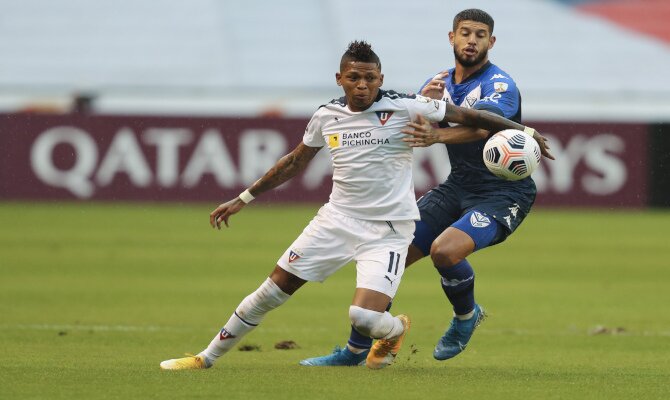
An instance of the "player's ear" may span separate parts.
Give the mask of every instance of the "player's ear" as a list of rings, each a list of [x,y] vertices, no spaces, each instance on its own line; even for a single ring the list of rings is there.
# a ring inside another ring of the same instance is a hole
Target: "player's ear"
[[[340,73],[338,72],[337,71],[335,75],[336,79],[336,82],[338,86],[339,86],[343,85],[341,83],[341,77],[342,77]]]
[[[380,88],[383,84],[384,78],[384,74],[380,74]]]
[[[489,42],[488,50],[489,48],[489,50],[493,48],[496,41],[496,37],[495,36],[491,36]]]
[[[448,35],[449,37],[449,41],[452,47],[453,47],[454,43],[454,32],[452,32],[450,31]]]

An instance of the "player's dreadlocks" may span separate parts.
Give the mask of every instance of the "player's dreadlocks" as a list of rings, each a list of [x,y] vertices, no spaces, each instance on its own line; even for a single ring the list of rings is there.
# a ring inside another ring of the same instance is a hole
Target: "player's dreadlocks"
[[[340,69],[342,69],[346,63],[354,61],[369,63],[376,63],[381,71],[381,63],[379,58],[372,48],[370,44],[364,41],[354,41],[349,44],[347,49],[341,58]]]
[[[489,28],[490,32],[488,33],[493,34],[494,24],[494,20],[489,14],[484,11],[480,9],[467,9],[460,12],[454,17],[453,24],[453,31],[456,31],[458,23],[462,21],[467,20],[478,22],[486,24]]]

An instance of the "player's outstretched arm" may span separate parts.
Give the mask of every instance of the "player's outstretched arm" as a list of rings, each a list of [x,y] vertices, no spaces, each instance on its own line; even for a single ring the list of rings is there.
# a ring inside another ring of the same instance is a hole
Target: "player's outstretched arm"
[[[556,159],[549,152],[549,148],[546,143],[547,139],[541,135],[534,129],[517,123],[489,111],[472,109],[446,104],[446,111],[445,116],[442,122],[453,122],[486,130],[496,132],[507,129],[515,129],[525,132],[534,138],[540,147],[543,156],[553,160]]]
[[[258,180],[249,188],[243,192],[237,197],[227,202],[220,205],[210,213],[210,223],[213,228],[221,229],[221,221],[227,226],[229,217],[238,212],[248,203],[261,194],[278,186],[286,182],[304,170],[309,163],[322,147],[310,147],[301,142],[293,151],[283,157]]]
[[[447,128],[434,129],[431,123],[421,115],[419,114],[415,120],[407,124],[407,127],[402,130],[408,137],[403,138],[404,142],[408,143],[410,147],[427,147],[435,143],[452,144],[466,143],[484,139],[489,135],[489,131],[468,126],[460,125]]]

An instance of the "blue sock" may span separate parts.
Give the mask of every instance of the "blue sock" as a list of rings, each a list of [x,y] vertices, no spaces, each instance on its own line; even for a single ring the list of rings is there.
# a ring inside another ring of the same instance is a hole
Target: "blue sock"
[[[348,343],[350,346],[361,349],[371,349],[373,339],[367,336],[360,334],[352,325],[351,328],[350,339],[349,337]],[[392,305],[392,302],[390,302],[385,311],[389,311]]]
[[[475,305],[474,292],[474,284],[475,276],[474,271],[468,261],[465,259],[451,267],[443,267],[435,266],[442,277],[442,287],[453,307],[454,311],[457,315],[462,315],[467,314],[473,310]]]

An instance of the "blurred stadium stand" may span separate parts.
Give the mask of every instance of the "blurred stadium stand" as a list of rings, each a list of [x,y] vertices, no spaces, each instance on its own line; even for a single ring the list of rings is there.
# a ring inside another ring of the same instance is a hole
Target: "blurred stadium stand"
[[[92,98],[93,111],[115,114],[230,115],[252,116],[267,114],[306,117],[320,104],[342,94],[333,82],[340,56],[351,39],[368,39],[382,58],[387,88],[413,92],[424,79],[454,64],[447,38],[454,14],[467,6],[483,8],[495,17],[497,42],[491,59],[514,77],[523,92],[525,118],[536,120],[670,122],[670,23],[670,2],[666,0],[613,1],[541,0],[478,0],[465,2],[378,0],[291,0],[276,2],[232,0],[0,0],[0,112],[41,109],[55,111],[70,109],[74,95]]]

